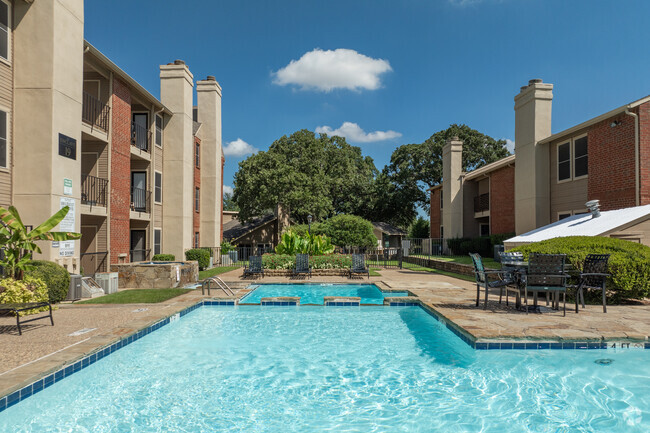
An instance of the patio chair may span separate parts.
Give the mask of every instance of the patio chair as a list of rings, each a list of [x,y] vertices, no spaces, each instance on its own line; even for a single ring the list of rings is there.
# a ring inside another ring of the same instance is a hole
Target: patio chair
[[[506,265],[506,267],[509,263],[516,262],[523,262],[524,258],[523,253],[519,252],[499,252],[500,260],[502,266]]]
[[[602,291],[603,312],[606,313],[606,281],[609,276],[608,271],[608,266],[609,254],[588,254],[585,259],[582,271],[578,278],[578,283],[575,287],[576,291],[575,310],[578,314],[578,302],[580,301],[583,309],[585,307],[584,296],[583,289],[597,289]]]
[[[508,276],[508,273],[501,270],[485,270],[481,256],[476,253],[470,253],[473,263],[477,290],[476,305],[478,308],[480,301],[480,290],[482,286],[485,291],[485,296],[484,309],[487,309],[488,297],[489,289],[498,288],[500,289],[499,303],[501,303],[504,289],[506,292],[506,305],[508,305],[508,286],[511,286],[515,284],[515,280]]]
[[[52,312],[52,307],[50,302],[33,302],[29,303],[14,303],[0,304],[0,312],[12,312],[15,314],[19,335],[22,335],[21,325],[26,323],[49,318],[52,326],[54,326]],[[45,315],[33,318],[21,320],[20,312],[22,312],[37,308],[45,307],[49,307],[49,313]]]
[[[556,295],[563,294],[564,310],[563,315],[566,316],[566,302],[567,280],[568,276],[565,272],[565,267],[566,255],[562,254],[536,254],[534,253],[529,255],[529,262],[528,271],[526,275],[525,290],[525,301],[527,305],[528,291],[533,292],[536,300],[537,293],[542,292],[546,294],[552,294]],[[553,306],[559,308],[559,298],[554,295]]]
[[[519,252],[499,252],[500,263],[501,265],[501,270],[505,273],[503,278],[514,282],[516,286],[516,305],[519,309],[521,302],[521,292],[519,289],[520,285],[525,281],[525,275],[520,272],[522,268],[521,264],[525,263],[523,253]],[[508,303],[508,298],[506,295],[506,306]]]
[[[264,278],[264,272],[263,265],[262,256],[259,255],[249,256],[249,265],[245,266],[243,274],[244,276],[261,274]]]
[[[312,269],[309,264],[309,254],[296,254],[296,265],[293,271],[293,275],[306,274],[311,278]]]
[[[369,279],[369,269],[365,263],[365,254],[352,254],[352,262],[351,266],[349,270],[349,278],[352,278],[352,274],[367,274]]]

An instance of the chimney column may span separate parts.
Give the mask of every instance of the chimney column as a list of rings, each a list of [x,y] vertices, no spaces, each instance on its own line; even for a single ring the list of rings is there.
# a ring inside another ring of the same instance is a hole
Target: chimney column
[[[462,175],[462,151],[463,143],[457,136],[447,140],[442,150],[443,168],[443,185],[442,189],[443,197],[443,203],[442,222],[445,238],[454,238],[463,236],[463,216],[462,212],[463,200]]]

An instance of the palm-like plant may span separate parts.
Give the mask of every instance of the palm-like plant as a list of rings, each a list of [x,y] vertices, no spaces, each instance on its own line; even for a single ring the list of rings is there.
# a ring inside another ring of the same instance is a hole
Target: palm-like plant
[[[334,251],[334,247],[327,236],[321,235],[306,234],[305,236],[301,236],[290,230],[282,234],[281,240],[275,250],[279,254],[301,254],[320,255],[329,254]]]
[[[81,234],[72,232],[52,232],[51,230],[63,220],[69,211],[69,207],[65,206],[44,222],[30,231],[24,225],[16,208],[12,205],[7,209],[0,206],[0,245],[4,250],[4,257],[0,262],[10,278],[22,279],[23,272],[32,268],[29,264],[32,258],[33,252],[42,253],[40,248],[35,242],[40,240],[51,241],[59,241],[76,240],[81,238]]]

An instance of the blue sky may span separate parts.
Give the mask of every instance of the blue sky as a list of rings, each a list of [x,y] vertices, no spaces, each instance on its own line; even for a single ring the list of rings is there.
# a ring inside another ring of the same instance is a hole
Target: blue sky
[[[159,93],[158,65],[178,59],[185,60],[197,80],[213,74],[223,87],[222,113],[224,146],[227,150],[224,184],[230,187],[238,165],[252,149],[265,150],[275,139],[300,129],[338,131],[345,122],[348,140],[374,159],[378,170],[388,163],[393,150],[401,144],[418,143],[452,123],[464,123],[495,138],[514,139],[513,95],[533,77],[554,84],[552,132],[557,132],[650,93],[650,1],[546,0],[425,0],[311,1],[303,0],[241,1],[91,0],[85,2],[85,37],[157,97]]]

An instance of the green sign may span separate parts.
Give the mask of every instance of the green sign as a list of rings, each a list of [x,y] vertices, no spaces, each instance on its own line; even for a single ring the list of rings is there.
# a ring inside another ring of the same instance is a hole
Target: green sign
[[[64,185],[64,195],[72,195],[73,192],[72,191],[73,184],[71,179],[65,178],[63,183]]]

